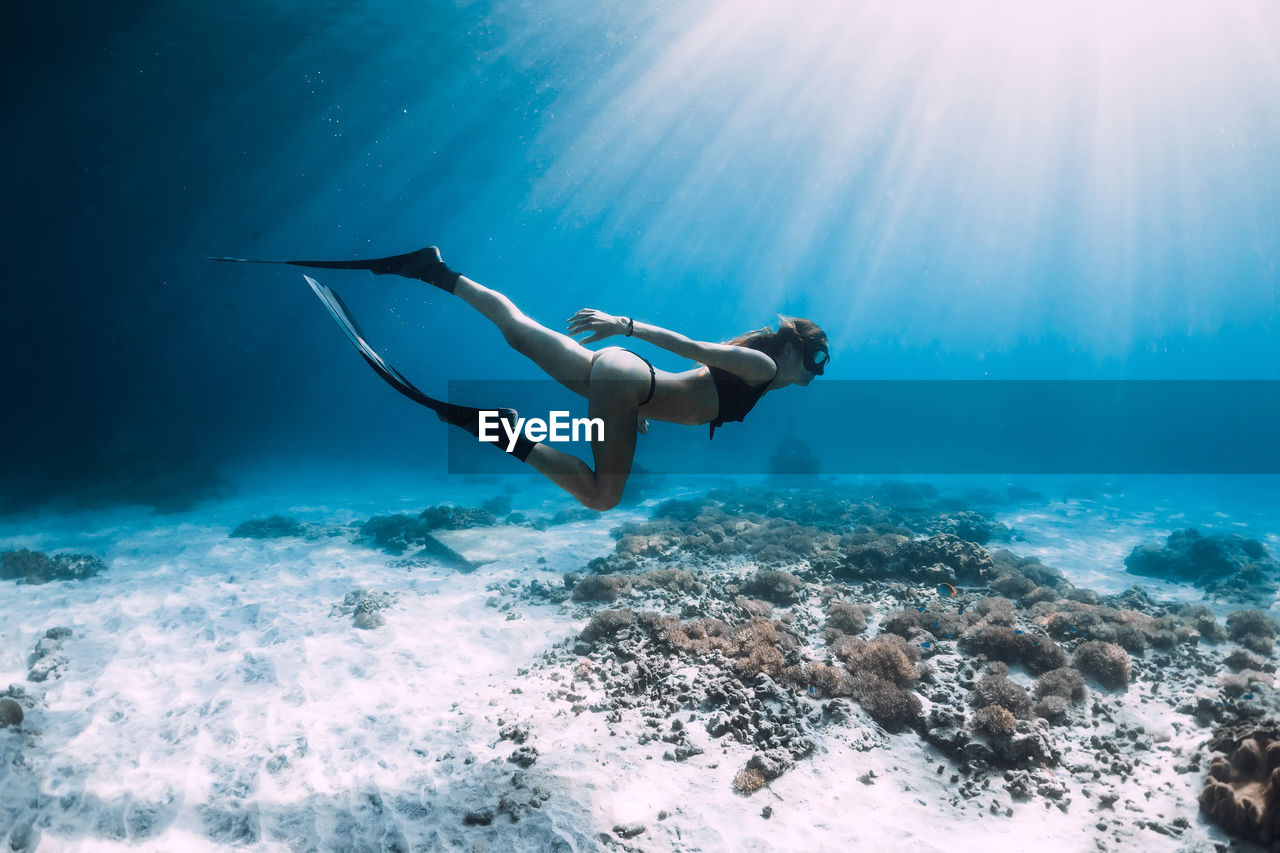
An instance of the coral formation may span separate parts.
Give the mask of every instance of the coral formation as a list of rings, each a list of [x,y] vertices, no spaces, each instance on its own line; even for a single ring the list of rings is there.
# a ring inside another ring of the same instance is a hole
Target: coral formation
[[[747,768],[737,772],[734,777],[732,785],[734,792],[743,796],[749,796],[764,787],[767,781],[760,770],[753,768]]]
[[[1212,751],[1224,753],[1213,758],[1199,800],[1200,806],[1205,815],[1232,835],[1264,845],[1272,846],[1280,842],[1280,734],[1273,723],[1265,726],[1228,729],[1217,733],[1209,745]]]
[[[1094,640],[1083,643],[1076,649],[1073,661],[1075,668],[1087,677],[1091,677],[1104,687],[1119,689],[1127,688],[1131,675],[1131,665],[1129,656],[1123,648],[1112,643]]]
[[[1227,630],[1230,638],[1251,651],[1264,655],[1270,655],[1273,648],[1273,640],[1279,627],[1276,621],[1260,610],[1252,609],[1235,611],[1227,616]]]
[[[460,507],[449,505],[440,505],[426,508],[418,515],[425,531],[465,529],[482,526],[490,526],[497,523],[497,518],[493,512],[486,508]]]
[[[993,772],[1006,773],[1006,789],[1067,805],[1063,787],[1037,771],[1061,761],[1060,741],[1088,757],[1093,778],[1128,779],[1142,761],[1134,750],[1150,749],[1152,738],[1114,722],[1121,698],[1098,690],[1085,714],[1086,677],[1115,690],[1137,679],[1147,689],[1173,662],[1185,672],[1206,672],[1207,658],[1197,646],[1228,637],[1207,608],[1158,604],[1138,588],[1108,597],[1072,585],[1058,569],[1002,549],[991,552],[948,531],[979,521],[925,491],[909,490],[914,507],[888,506],[815,492],[796,492],[792,503],[780,494],[733,492],[663,504],[648,523],[622,525],[614,554],[589,562],[586,576],[565,576],[577,602],[614,599],[621,594],[660,611],[603,610],[593,613],[571,645],[580,677],[607,686],[611,721],[624,709],[653,707],[691,722],[702,715],[711,738],[728,737],[759,750],[738,776],[737,790],[758,790],[813,748],[812,729],[862,720],[857,737],[886,737],[885,731],[913,730],[953,761],[967,796],[977,796]],[[1268,662],[1240,651],[1233,674],[1179,709],[1199,719],[1220,720],[1258,712],[1250,691],[1265,691]],[[639,736],[669,742],[668,760],[683,761],[701,751],[683,727]],[[1255,643],[1276,633],[1263,616],[1241,613],[1230,621],[1232,632]],[[763,566],[774,547],[788,555],[786,565]],[[1086,725],[1101,731],[1082,743]]]
[[[572,585],[572,600],[579,602],[611,602],[631,591],[632,586],[628,576],[617,574],[607,575],[589,575],[576,579]]]
[[[628,628],[635,623],[635,613],[629,609],[599,611],[593,615],[579,636],[585,641],[591,643],[603,638],[615,635],[624,628]]]
[[[361,525],[355,541],[366,546],[378,548],[394,555],[401,555],[412,549],[420,556],[433,558],[446,566],[464,571],[472,571],[478,566],[431,535],[433,528],[430,524],[407,514],[397,514],[389,516],[374,516]]]
[[[827,627],[841,633],[853,635],[862,633],[867,627],[867,618],[872,609],[867,606],[844,601],[834,601],[827,607]]]
[[[1211,592],[1246,599],[1268,599],[1275,593],[1277,573],[1280,566],[1261,542],[1234,534],[1205,536],[1195,529],[1190,528],[1171,532],[1163,545],[1149,543],[1137,546],[1124,561],[1127,571],[1136,574],[1190,582]]]
[[[1063,667],[1046,672],[1037,679],[1033,685],[1032,690],[1033,695],[1039,698],[1051,696],[1058,696],[1075,703],[1081,702],[1086,698],[1087,692],[1084,679],[1078,671],[1067,667]]]
[[[691,593],[701,592],[704,586],[691,571],[679,569],[654,569],[640,574],[633,579],[633,588],[639,591],[660,590],[669,590],[674,592]]]
[[[960,646],[966,653],[989,660],[1023,664],[1033,673],[1041,673],[1067,665],[1067,656],[1060,646],[1049,637],[1030,633],[1005,625],[982,622],[964,634],[960,639]]]
[[[74,635],[70,628],[60,626],[47,630],[37,643],[29,661],[30,670],[27,677],[31,682],[42,682],[60,677],[69,662],[63,647],[63,641]]]
[[[42,552],[24,549],[0,553],[0,580],[16,580],[29,584],[42,584],[59,580],[79,581],[92,577],[105,570],[106,566],[102,560],[91,555],[75,554],[60,554],[49,556]]]
[[[787,572],[765,569],[756,572],[744,581],[741,588],[744,593],[781,605],[794,603],[805,586],[800,578]]]
[[[889,682],[899,687],[905,687],[918,680],[919,674],[914,666],[919,654],[914,647],[908,645],[895,635],[882,635],[870,641],[849,637],[842,637],[832,648],[833,654],[845,664],[854,676],[869,675]]]
[[[980,513],[972,510],[964,510],[953,512],[945,512],[939,515],[936,520],[925,525],[925,531],[931,533],[945,533],[966,541],[985,546],[993,540],[1007,540],[1012,532],[1006,525],[992,521]]]
[[[0,729],[10,726],[20,726],[24,719],[24,713],[22,707],[13,699],[7,696],[0,697]]]
[[[852,542],[845,550],[841,576],[853,579],[888,577],[922,584],[953,583],[982,583],[994,576],[995,567],[986,549],[974,543],[965,541],[951,534],[941,533],[922,540],[915,540],[894,534],[884,535],[869,540]]]
[[[279,515],[273,515],[264,519],[253,519],[243,522],[236,527],[230,535],[231,538],[245,538],[266,539],[296,537],[302,536],[306,533],[304,525],[295,518]]]
[[[1008,679],[1006,670],[1002,672],[996,669],[983,676],[975,685],[971,702],[974,707],[979,709],[991,706],[999,706],[1006,710],[1013,716],[1020,719],[1026,719],[1032,716],[1033,708],[1032,701],[1025,688]]]
[[[1010,737],[1016,732],[1016,718],[1009,710],[999,705],[989,705],[979,709],[974,715],[973,726],[974,730],[986,733],[995,737]]]
[[[385,624],[385,617],[379,612],[394,605],[398,599],[397,594],[388,592],[374,593],[358,588],[346,594],[342,602],[333,606],[329,616],[350,615],[355,627],[366,630],[374,629]]]
[[[984,617],[990,625],[1012,626],[1016,624],[1016,618],[1013,603],[1007,599],[999,597],[987,597],[981,599],[975,604],[974,609],[977,613]]]
[[[922,702],[917,695],[873,674],[862,673],[852,676],[852,695],[869,715],[879,724],[889,730],[896,730],[918,719],[923,711]]]

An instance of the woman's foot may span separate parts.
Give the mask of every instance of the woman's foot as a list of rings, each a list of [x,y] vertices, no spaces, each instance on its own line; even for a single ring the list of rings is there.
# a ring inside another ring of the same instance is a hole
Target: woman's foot
[[[371,270],[376,274],[394,274],[421,280],[452,294],[454,292],[459,274],[450,269],[443,261],[439,249],[433,245],[416,251],[379,260]]]
[[[508,428],[515,430],[520,426],[520,419],[516,410],[509,408],[490,409],[486,410],[439,401],[434,401],[432,407],[441,421],[459,427],[479,439],[481,428],[480,420],[482,413],[496,413],[499,420],[506,423],[507,427],[498,431],[499,435],[494,445],[522,461],[526,461],[535,444],[521,433],[517,434],[514,443],[509,446],[510,437],[502,434]],[[495,425],[490,424],[491,431]]]

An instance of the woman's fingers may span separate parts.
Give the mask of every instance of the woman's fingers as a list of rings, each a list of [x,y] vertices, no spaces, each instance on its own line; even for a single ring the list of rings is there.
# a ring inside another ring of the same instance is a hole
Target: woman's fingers
[[[575,336],[585,334],[590,336],[580,340],[582,344],[594,343],[605,339],[616,333],[617,318],[595,309],[588,309],[584,308],[576,312],[567,322],[568,335]]]

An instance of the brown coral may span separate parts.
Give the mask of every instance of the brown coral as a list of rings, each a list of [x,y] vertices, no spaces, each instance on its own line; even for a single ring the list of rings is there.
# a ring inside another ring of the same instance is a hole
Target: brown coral
[[[919,676],[906,644],[894,635],[882,635],[869,642],[855,638],[843,637],[832,646],[833,653],[844,662],[854,675],[869,674],[899,687],[904,687],[918,680]]]
[[[756,598],[761,599],[780,605],[795,603],[804,587],[803,581],[795,575],[782,571],[763,569],[758,571],[744,581],[742,585],[743,592]]]
[[[977,612],[985,617],[988,622],[994,625],[1012,626],[1017,622],[1013,604],[1007,599],[999,597],[987,597],[978,601],[974,608]]]
[[[618,610],[606,610],[595,613],[581,633],[581,637],[584,641],[591,642],[606,636],[612,636],[624,628],[630,627],[635,621],[634,612],[628,608]]]
[[[753,618],[745,624],[734,627],[718,619],[704,618],[683,623],[673,617],[665,617],[657,628],[660,639],[677,650],[702,656],[718,652],[731,659],[735,670],[741,677],[752,677],[762,672],[776,678],[782,672],[784,661],[783,651],[794,648],[797,640],[778,622],[760,618]]]
[[[897,729],[919,717],[924,709],[922,703],[917,695],[871,673],[863,672],[854,675],[852,687],[853,696],[870,716],[881,725],[892,730]]]
[[[815,695],[825,698],[851,696],[853,687],[852,679],[844,668],[817,662],[807,662],[786,668],[782,675],[782,682],[805,691],[812,689]]]
[[[1074,665],[1083,674],[1093,678],[1106,688],[1126,688],[1131,676],[1131,666],[1128,654],[1118,645],[1101,641],[1089,641],[1079,646],[1075,652]]]
[[[1227,628],[1231,638],[1248,649],[1262,655],[1271,655],[1273,648],[1273,639],[1280,628],[1275,621],[1265,613],[1256,609],[1235,611],[1227,616]]]
[[[1035,681],[1032,691],[1037,698],[1057,696],[1072,702],[1082,702],[1086,695],[1086,688],[1084,680],[1080,673],[1068,667],[1063,667],[1048,671]]]
[[[703,586],[692,573],[686,570],[674,569],[657,569],[642,573],[635,578],[633,585],[636,590],[645,591],[655,589],[665,589],[689,593],[697,593],[702,591]]]
[[[1010,737],[1016,732],[1016,719],[1013,713],[999,705],[989,705],[977,710],[972,724],[975,731],[983,732],[996,737]]]
[[[827,608],[827,626],[844,634],[860,634],[867,628],[867,617],[870,610],[868,606],[855,604],[843,601],[835,601]]]
[[[1280,741],[1272,728],[1256,730],[1242,737],[1227,733],[1211,743],[1211,748],[1228,753],[1214,758],[1199,798],[1200,807],[1209,818],[1233,835],[1265,845],[1271,845],[1280,840]]]
[[[993,705],[1002,707],[1018,718],[1026,719],[1031,716],[1033,709],[1032,702],[1025,688],[1007,678],[1007,675],[997,670],[984,676],[976,683],[971,701],[974,707],[982,709]]]
[[[751,768],[738,771],[733,780],[733,789],[738,795],[749,796],[763,787],[767,783],[764,775],[757,769]]]
[[[578,580],[574,585],[572,595],[573,600],[580,602],[589,601],[610,602],[630,592],[631,588],[630,580],[624,575],[610,574],[612,575],[588,575]]]

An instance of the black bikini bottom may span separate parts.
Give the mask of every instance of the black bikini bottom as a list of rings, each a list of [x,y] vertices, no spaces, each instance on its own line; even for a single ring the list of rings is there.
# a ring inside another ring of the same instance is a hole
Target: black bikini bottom
[[[650,382],[649,391],[645,399],[637,405],[643,406],[652,400],[656,389],[656,372],[653,366],[646,358],[628,349],[623,351],[625,351],[635,355],[643,361],[649,369],[650,375]]]

